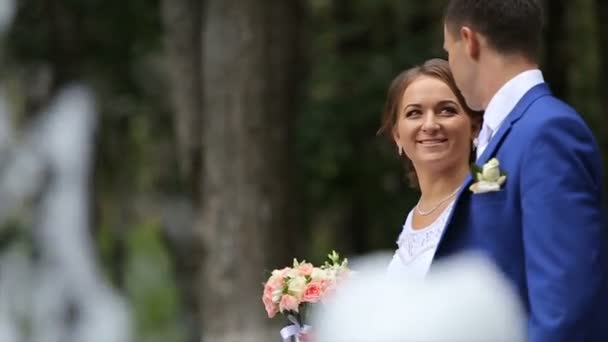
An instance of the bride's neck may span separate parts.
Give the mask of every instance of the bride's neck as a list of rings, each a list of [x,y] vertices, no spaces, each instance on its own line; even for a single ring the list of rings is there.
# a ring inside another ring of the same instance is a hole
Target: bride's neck
[[[441,172],[420,172],[418,175],[418,179],[421,192],[421,201],[428,202],[435,202],[441,200],[452,193],[461,186],[469,171],[468,166],[464,166],[456,170],[452,169]]]

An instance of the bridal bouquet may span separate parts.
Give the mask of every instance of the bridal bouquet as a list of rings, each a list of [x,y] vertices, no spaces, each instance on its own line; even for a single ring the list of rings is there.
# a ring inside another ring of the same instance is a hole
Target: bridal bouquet
[[[317,267],[304,261],[298,262],[295,258],[292,267],[274,270],[264,286],[262,299],[269,318],[275,317],[279,313],[284,314],[292,324],[282,329],[281,334],[284,341],[288,341],[291,336],[297,336],[308,331],[310,327],[305,324],[305,314],[308,306],[322,301],[330,295],[342,281],[348,277],[351,272],[348,268],[348,259],[341,260],[338,253],[332,251],[324,265]]]

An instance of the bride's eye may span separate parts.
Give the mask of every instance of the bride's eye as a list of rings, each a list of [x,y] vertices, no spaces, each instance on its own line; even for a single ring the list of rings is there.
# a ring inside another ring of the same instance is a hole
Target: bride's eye
[[[449,105],[447,106],[442,107],[440,113],[447,116],[451,116],[459,113],[458,112],[457,107]]]
[[[421,115],[421,111],[417,109],[412,109],[414,110],[410,110],[406,112],[405,113],[405,117],[411,119],[419,117]]]

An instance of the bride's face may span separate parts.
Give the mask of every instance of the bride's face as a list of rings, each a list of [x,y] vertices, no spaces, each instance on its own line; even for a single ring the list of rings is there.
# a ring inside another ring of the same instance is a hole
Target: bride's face
[[[458,168],[469,163],[474,126],[471,119],[463,109],[457,98],[448,85],[441,80],[428,76],[420,76],[407,87],[403,94],[399,112],[393,134],[396,144],[402,147],[406,155],[412,162],[417,172],[431,168],[435,170],[440,169]]]

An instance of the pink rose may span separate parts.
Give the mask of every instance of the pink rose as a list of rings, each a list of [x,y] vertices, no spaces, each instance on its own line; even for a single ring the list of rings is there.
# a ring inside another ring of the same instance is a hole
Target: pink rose
[[[286,284],[285,283],[284,279],[279,277],[271,276],[264,286],[263,294],[263,298],[267,298],[268,301],[276,305],[279,301],[284,288]]]
[[[302,263],[304,264],[300,264],[297,268],[298,274],[301,276],[310,276],[312,273],[314,269],[314,266],[310,263]]]
[[[286,276],[287,274],[291,269],[290,267],[286,267],[282,269],[275,269],[272,273],[272,277],[270,278],[275,277],[282,278]]]
[[[293,311],[298,312],[299,303],[296,297],[288,294],[286,294],[282,296],[282,297],[279,304],[279,308],[280,312],[289,311]]]
[[[280,277],[271,276],[265,285],[265,291],[271,289],[272,291],[283,288],[285,284],[284,278]]]
[[[263,294],[262,299],[269,318],[274,317],[278,312],[278,307],[277,303],[273,299],[275,293],[279,293],[282,288],[284,284],[282,278],[275,277],[271,277],[264,286]]]
[[[275,292],[275,288],[267,284],[264,289],[263,293],[263,297],[268,297],[272,302],[273,294]]]
[[[311,281],[306,287],[302,296],[302,301],[305,302],[314,303],[318,302],[321,298],[327,286],[326,282],[322,281]]]
[[[272,292],[269,293],[265,292],[262,299],[267,313],[269,318],[273,318],[278,312],[279,310],[278,305],[273,302],[272,297]]]

